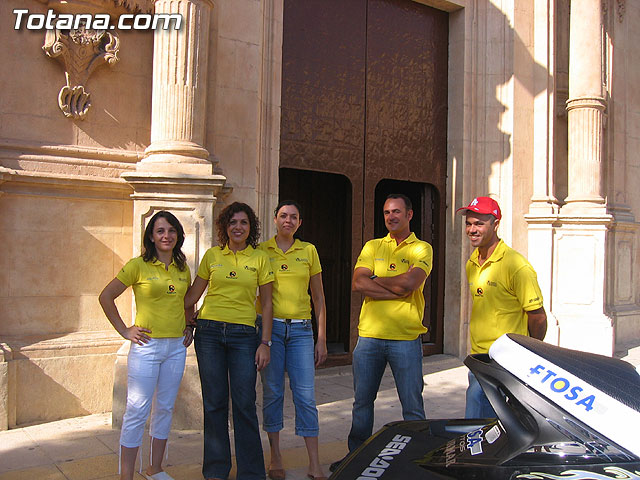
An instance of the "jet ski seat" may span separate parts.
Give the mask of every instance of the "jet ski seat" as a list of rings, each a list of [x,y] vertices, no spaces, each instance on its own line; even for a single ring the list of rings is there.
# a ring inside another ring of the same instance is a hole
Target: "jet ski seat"
[[[489,353],[490,358],[529,387],[566,412],[627,450],[640,457],[640,373],[630,364],[621,360],[600,355],[572,350],[551,345],[527,336],[512,334],[504,334],[491,347]]]

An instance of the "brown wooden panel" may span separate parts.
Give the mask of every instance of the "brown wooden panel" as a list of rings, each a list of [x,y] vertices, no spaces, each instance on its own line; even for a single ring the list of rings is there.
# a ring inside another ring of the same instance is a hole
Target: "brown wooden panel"
[[[431,243],[434,248],[434,270],[423,291],[427,302],[425,321],[430,330],[423,340],[435,348],[426,347],[430,354],[442,350],[443,287],[444,275],[442,258],[444,254],[444,216],[445,203],[439,200],[444,196],[446,181],[447,76],[448,18],[446,13],[409,0],[368,0],[366,112],[365,142],[364,223],[363,239],[382,234],[381,228],[375,229],[376,222],[381,225],[381,207],[389,188],[412,197],[415,209],[412,228],[419,237]],[[407,182],[403,189],[402,181]]]
[[[284,6],[283,67],[280,166],[345,174],[355,185],[361,185],[363,169],[365,98],[364,100],[365,63],[366,0],[286,0]]]
[[[365,171],[365,198],[370,202],[376,184],[383,178],[429,183],[443,192],[446,178],[447,98],[447,59],[448,17],[446,13],[409,0],[368,0]],[[365,211],[374,205],[366,202]]]

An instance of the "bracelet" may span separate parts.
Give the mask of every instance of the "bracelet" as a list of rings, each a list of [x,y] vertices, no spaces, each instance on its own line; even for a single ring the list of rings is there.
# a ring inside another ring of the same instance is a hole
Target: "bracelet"
[[[369,277],[372,281],[373,280],[375,279],[379,277],[375,274],[372,275]]]

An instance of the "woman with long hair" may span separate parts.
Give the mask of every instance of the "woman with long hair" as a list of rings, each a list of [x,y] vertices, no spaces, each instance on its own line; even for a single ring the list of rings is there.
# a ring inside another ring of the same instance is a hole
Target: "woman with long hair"
[[[231,455],[228,425],[229,392],[231,396],[237,469],[236,480],[265,479],[264,461],[256,409],[256,370],[262,370],[269,363],[271,342],[271,293],[273,276],[267,255],[256,248],[259,235],[259,222],[252,208],[244,203],[234,202],[223,209],[216,221],[219,246],[210,248],[204,255],[192,286],[185,298],[185,306],[190,307],[195,304],[207,288],[207,292],[198,315],[195,339],[195,346],[202,389],[204,416],[204,437],[203,476],[207,479],[227,479],[231,468]],[[261,337],[257,334],[255,302],[258,289],[263,307],[263,324]]]
[[[128,359],[127,403],[123,419],[120,440],[120,480],[133,480],[137,454],[142,442],[145,425],[153,406],[150,428],[151,443],[150,462],[144,474],[146,478],[153,480],[172,480],[162,468],[162,461],[170,429],[174,405],[184,370],[187,347],[191,344],[193,337],[193,328],[186,326],[185,318],[191,316],[192,310],[185,311],[184,298],[191,281],[190,271],[181,248],[184,242],[184,229],[176,217],[168,211],[159,211],[149,221],[144,233],[142,255],[128,261],[115,278],[104,288],[99,297],[99,301],[109,321],[120,335],[131,343]],[[127,327],[119,314],[115,301],[128,287],[132,286],[136,304],[136,315],[134,325]]]
[[[315,368],[324,362],[327,356],[326,339],[326,310],[319,256],[314,245],[293,237],[302,223],[300,207],[295,201],[280,201],[273,214],[277,232],[273,238],[260,244],[259,248],[268,254],[275,277],[272,299],[273,305],[273,320],[271,362],[261,373],[263,386],[263,428],[268,434],[271,453],[268,475],[273,480],[283,480],[285,475],[279,443],[279,433],[283,426],[284,376],[288,372],[295,410],[295,433],[304,438],[309,461],[307,477],[318,480],[326,478],[319,463],[318,446],[319,423],[314,390]],[[317,340],[315,347],[311,317],[311,298],[313,303],[317,325]]]

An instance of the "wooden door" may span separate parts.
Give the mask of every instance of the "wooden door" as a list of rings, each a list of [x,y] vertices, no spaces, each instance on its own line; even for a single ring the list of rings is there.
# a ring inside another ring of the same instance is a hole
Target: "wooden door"
[[[419,212],[412,226],[417,235],[433,243],[437,265],[424,292],[429,306],[424,320],[431,330],[424,340],[426,353],[442,351],[443,262],[438,260],[444,253],[444,201],[446,162],[448,17],[446,13],[409,0],[284,0],[283,70],[280,163],[280,195],[301,201],[304,212],[304,227],[314,222],[319,225],[336,215],[336,209],[351,217],[334,223],[349,223],[350,240],[337,242],[324,228],[317,228],[311,237],[305,229],[305,239],[319,245],[332,244],[341,251],[325,261],[332,265],[336,258],[350,258],[349,265],[325,273],[325,285],[340,286],[332,295],[336,303],[329,308],[342,313],[328,320],[334,343],[348,345],[347,352],[355,346],[361,297],[350,293],[350,282],[353,265],[365,241],[382,232],[374,232],[376,220],[383,217],[379,196],[390,188],[415,196]],[[318,172],[338,175],[323,178]],[[348,188],[339,184],[346,178]]]

